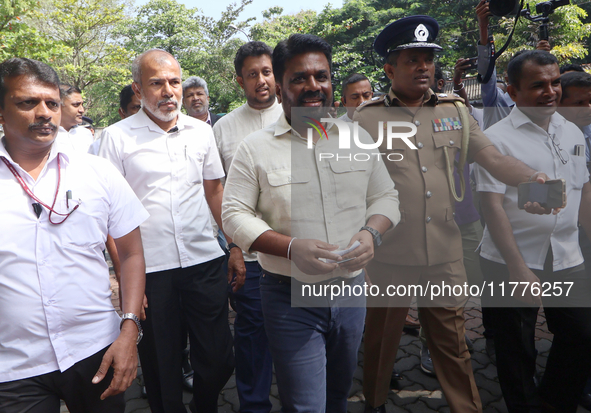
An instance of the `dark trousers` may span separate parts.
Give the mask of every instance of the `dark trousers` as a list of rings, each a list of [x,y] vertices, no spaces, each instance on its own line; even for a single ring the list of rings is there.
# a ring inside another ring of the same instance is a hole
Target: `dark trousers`
[[[495,334],[494,338],[497,358],[497,370],[501,388],[509,413],[536,413],[541,411],[543,402],[553,406],[557,412],[566,413],[575,412],[591,366],[591,309],[588,304],[591,293],[588,280],[582,269],[576,271],[568,270],[552,272],[551,259],[547,260],[544,270],[533,270],[542,282],[555,282],[574,281],[575,285],[570,290],[568,299],[553,297],[542,297],[548,327],[554,336],[544,375],[539,388],[535,387],[534,378],[536,361],[535,336],[535,327],[538,311],[538,307],[525,307],[523,303],[510,296],[509,275],[507,266],[481,258],[482,272],[487,283],[492,281],[496,284],[505,282],[505,297],[494,304],[503,306],[490,308]]]
[[[187,413],[182,398],[182,349],[187,336],[182,327],[182,315],[185,316],[187,330],[189,334],[191,364],[194,371],[194,386],[191,410],[195,412],[217,412],[218,395],[233,372],[234,364],[231,333],[228,325],[227,282],[226,276],[222,271],[223,257],[190,267],[151,273],[146,275],[146,295],[148,300],[147,319],[142,324],[145,336],[139,346],[139,351],[149,404],[153,413]]]
[[[231,303],[236,313],[234,325],[234,340],[236,364],[236,383],[240,404],[240,413],[269,413],[272,407],[269,397],[272,380],[272,360],[264,324],[262,309],[259,279],[262,270],[257,261],[245,262],[246,270],[246,278],[244,286],[235,293],[230,290]]]
[[[125,409],[124,393],[113,396],[101,401],[100,396],[108,387],[113,376],[113,369],[110,368],[105,378],[98,384],[92,384],[92,380],[100,365],[103,357],[108,347],[77,363],[63,372],[57,371],[29,378],[4,383],[0,383],[0,413],[60,413],[60,399],[64,400],[70,413],[123,413]]]

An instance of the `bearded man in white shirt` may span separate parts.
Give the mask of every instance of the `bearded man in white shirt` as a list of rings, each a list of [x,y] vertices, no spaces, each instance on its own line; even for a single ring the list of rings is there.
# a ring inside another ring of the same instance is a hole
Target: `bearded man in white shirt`
[[[476,169],[477,190],[481,193],[481,206],[486,225],[481,247],[481,268],[487,284],[488,301],[496,307],[491,308],[499,380],[508,412],[575,412],[591,366],[591,309],[588,304],[591,290],[583,265],[583,259],[578,243],[578,220],[588,233],[591,229],[591,186],[586,165],[584,136],[578,128],[556,112],[562,93],[559,67],[556,58],[546,51],[535,50],[525,52],[513,58],[508,65],[508,93],[516,105],[508,116],[484,132],[503,155],[510,155],[538,170],[544,169],[551,179],[565,179],[567,206],[556,214],[543,216],[530,215],[519,209],[517,188],[505,186],[477,164]],[[544,375],[538,387],[533,383],[536,371],[535,326],[539,305],[543,304],[549,329],[554,336]]]
[[[224,253],[213,236],[209,209],[221,228],[221,202],[223,190],[220,180],[224,174],[211,127],[200,120],[181,114],[182,89],[180,65],[171,54],[155,49],[143,53],[134,60],[132,67],[134,92],[140,99],[142,108],[139,112],[105,129],[99,155],[109,159],[125,177],[151,215],[141,227],[146,259],[146,276],[147,318],[144,324],[145,340],[139,348],[148,399],[152,412],[185,412],[182,396],[182,342],[187,339],[182,333],[182,316],[185,318],[191,346],[191,363],[194,370],[193,400],[190,405],[193,412],[217,412],[217,396],[233,372],[232,338],[228,323],[227,287],[222,268]],[[230,276],[236,275],[236,287],[240,288],[244,280],[245,269],[241,251],[232,249],[228,263]]]
[[[272,407],[269,396],[272,379],[272,362],[262,314],[259,281],[261,270],[256,253],[243,252],[246,270],[245,284],[240,290],[230,291],[231,303],[237,314],[234,324],[234,337],[236,364],[236,381],[241,411],[262,413],[269,412]],[[239,145],[247,135],[264,128],[277,121],[283,110],[276,98],[275,83],[272,67],[272,49],[264,43],[259,41],[246,43],[238,49],[234,61],[237,81],[244,91],[247,102],[223,117],[212,127],[226,173],[229,172],[234,155]],[[235,244],[230,244],[228,248],[241,249]]]
[[[145,278],[145,270],[139,225],[149,216],[127,183],[109,162],[90,155],[78,153],[55,138],[61,115],[59,79],[54,70],[44,63],[28,59],[14,58],[0,64],[0,120],[5,132],[0,147],[0,229],[0,361],[0,409],[3,413],[24,412],[59,413],[61,398],[72,413],[123,413],[125,408],[123,393],[137,375],[137,343],[141,338],[140,316]],[[121,281],[123,321],[112,306],[108,267],[102,253],[108,233],[113,237],[121,258]]]

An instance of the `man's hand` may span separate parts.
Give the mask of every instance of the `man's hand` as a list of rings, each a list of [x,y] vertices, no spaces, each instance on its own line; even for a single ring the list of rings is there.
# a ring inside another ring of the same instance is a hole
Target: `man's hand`
[[[372,234],[366,230],[362,230],[353,236],[347,248],[351,246],[356,241],[360,241],[360,246],[349,253],[343,256],[343,260],[354,257],[354,259],[345,263],[338,265],[350,272],[356,271],[365,267],[374,256],[374,246]]]
[[[145,321],[146,319],[146,308],[148,308],[148,302],[147,297],[144,293],[143,302],[141,308],[140,317],[139,317],[141,321]]]
[[[114,369],[113,377],[109,386],[101,395],[99,399],[103,400],[110,396],[124,392],[131,384],[136,377],[138,361],[137,356],[137,341],[138,331],[133,321],[125,321],[122,327],[121,333],[117,339],[113,342],[103,357],[101,364],[92,382],[94,384],[101,382],[107,373],[110,366]]]
[[[489,18],[492,14],[489,8],[489,4],[487,0],[481,0],[475,9],[477,17],[479,28],[487,28],[489,24]]]
[[[526,282],[530,284],[518,284],[514,290],[513,285],[509,284],[507,290],[505,290],[508,294],[512,293],[512,297],[529,305],[541,306],[541,296],[532,294],[532,284],[536,282],[539,288],[541,285],[539,278],[526,266],[516,270],[509,270],[510,277],[508,281],[517,283]],[[537,291],[541,291],[540,287]]]
[[[549,52],[551,51],[551,47],[550,43],[546,40],[539,40],[536,46],[537,51],[538,50],[540,50]]]
[[[233,292],[237,292],[245,283],[246,269],[243,257],[242,250],[239,248],[230,248],[230,256],[228,262],[228,283],[232,285]]]
[[[470,64],[469,60],[471,59],[459,58],[461,59],[458,59],[454,67],[454,74],[453,81],[454,85],[459,85],[465,72],[468,68]]]
[[[524,206],[524,210],[529,213],[533,214],[542,215],[547,215],[551,213],[554,215],[558,214],[562,208],[554,208],[556,209],[542,207],[539,203],[535,202],[527,202]],[[549,178],[545,173],[541,172],[536,172],[530,179],[531,182],[536,182],[540,184],[544,184]]]
[[[309,239],[293,239],[290,251],[291,259],[300,271],[309,275],[315,275],[326,274],[331,272],[338,268],[338,264],[334,263],[327,263],[319,260],[319,258],[324,258],[339,261],[343,258],[329,251],[338,250],[338,246],[317,240]]]

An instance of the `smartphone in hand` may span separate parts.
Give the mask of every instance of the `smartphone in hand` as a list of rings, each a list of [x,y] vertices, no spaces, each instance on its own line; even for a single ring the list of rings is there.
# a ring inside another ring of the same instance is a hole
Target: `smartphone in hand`
[[[522,183],[518,185],[518,209],[524,209],[524,205],[528,202],[538,202],[543,208],[564,208],[566,205],[566,187],[564,179],[558,179],[554,180],[549,180],[542,184],[535,182]]]

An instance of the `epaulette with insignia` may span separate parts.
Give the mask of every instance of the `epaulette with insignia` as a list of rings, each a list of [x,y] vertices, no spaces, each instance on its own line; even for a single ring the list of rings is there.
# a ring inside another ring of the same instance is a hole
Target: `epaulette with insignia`
[[[456,93],[452,94],[438,93],[440,94],[437,94],[438,103],[450,102],[459,101],[464,102],[464,99],[459,96],[460,95],[454,94]]]
[[[377,96],[367,101],[363,102],[358,106],[356,110],[359,111],[363,109],[364,107],[373,106],[384,106],[388,107],[390,104],[390,99],[388,95],[383,95],[381,96]]]

